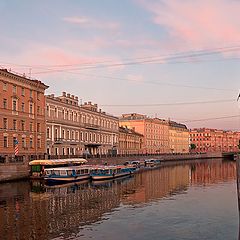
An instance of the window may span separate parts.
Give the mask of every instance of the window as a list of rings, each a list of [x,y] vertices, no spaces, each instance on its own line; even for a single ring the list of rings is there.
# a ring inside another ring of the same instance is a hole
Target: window
[[[7,83],[3,83],[3,90],[6,91],[7,91]]]
[[[47,128],[47,138],[50,138],[50,130],[51,129]]]
[[[40,100],[40,94],[41,93],[37,92],[37,100]]]
[[[31,133],[33,130],[33,123],[31,121],[29,127]]]
[[[17,86],[15,85],[13,85],[13,93],[15,93],[16,95],[17,90]]]
[[[37,106],[37,114],[40,114],[40,106]]]
[[[20,95],[25,96],[25,90],[22,86],[21,93],[22,94]]]
[[[7,118],[3,118],[3,128],[6,129],[7,129]]]
[[[22,112],[26,111],[25,110],[25,104],[23,102],[21,108],[22,106]]]
[[[13,106],[12,107],[13,111],[17,111],[17,101],[15,100],[13,100]]]
[[[33,112],[33,104],[31,102],[29,108],[29,113],[32,114]]]
[[[4,137],[4,148],[7,148],[8,146],[8,139],[5,135]]]
[[[63,128],[62,133],[62,138],[65,139],[65,130]]]
[[[23,120],[21,120],[21,130],[24,131],[25,131],[25,121]]]
[[[37,148],[41,148],[41,139],[37,139]]]
[[[37,123],[37,132],[40,132],[41,128],[40,130],[40,123]]]
[[[55,138],[58,138],[58,130],[59,129],[55,128]]]
[[[15,137],[13,137],[13,145],[14,147],[17,143],[17,138]]]
[[[74,140],[74,131],[72,131],[72,135],[71,139]]]
[[[30,138],[30,148],[33,148],[33,140],[34,139]]]
[[[3,99],[3,108],[6,109],[7,109],[7,99]]]
[[[17,120],[14,119],[13,122],[13,130],[17,130]]]
[[[33,96],[33,92],[34,91],[30,90],[30,98],[34,97]]]
[[[23,137],[22,140],[22,148],[26,148],[26,138]]]

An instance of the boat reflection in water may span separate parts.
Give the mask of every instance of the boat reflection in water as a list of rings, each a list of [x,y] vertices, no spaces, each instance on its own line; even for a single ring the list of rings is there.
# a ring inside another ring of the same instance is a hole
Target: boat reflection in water
[[[173,166],[169,166],[138,173],[127,178],[96,182],[92,182],[88,181],[45,187],[42,182],[27,182],[9,183],[0,185],[0,233],[1,239],[52,239],[57,238],[61,239],[76,238],[81,239],[82,229],[95,223],[102,223],[107,221],[115,211],[123,206],[136,206],[144,208],[148,204],[172,198],[173,196],[186,193],[191,185],[205,185],[216,184],[223,181],[230,181],[236,178],[235,170],[236,171],[235,163],[210,161],[206,162],[197,162]]]

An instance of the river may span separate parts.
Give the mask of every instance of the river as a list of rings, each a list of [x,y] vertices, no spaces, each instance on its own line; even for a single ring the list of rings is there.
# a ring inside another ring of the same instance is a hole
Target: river
[[[111,181],[93,182],[88,181],[52,187],[45,187],[41,182],[33,181],[24,181],[0,184],[0,240],[17,240],[39,239],[44,240],[77,239],[117,240],[134,239],[139,240],[152,239],[175,240],[173,239],[198,240],[225,240],[238,239],[239,230],[236,179],[236,162],[216,160],[183,162],[176,165],[164,166],[139,173],[131,177]]]

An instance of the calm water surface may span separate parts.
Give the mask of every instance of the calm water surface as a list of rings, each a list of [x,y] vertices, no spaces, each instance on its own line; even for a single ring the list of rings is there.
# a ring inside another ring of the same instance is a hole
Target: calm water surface
[[[155,239],[172,240],[176,239],[207,240],[214,239],[225,240],[238,239],[239,226],[238,221],[238,209],[236,183],[236,163],[217,160],[186,163],[169,166],[165,166],[140,173],[130,178],[101,182],[88,182],[51,187],[45,187],[39,182],[24,182],[0,184],[0,240],[17,239],[42,239],[46,240],[51,239],[57,240],[64,239],[77,239],[81,240],[88,239],[106,240],[111,239],[117,240],[130,239]]]

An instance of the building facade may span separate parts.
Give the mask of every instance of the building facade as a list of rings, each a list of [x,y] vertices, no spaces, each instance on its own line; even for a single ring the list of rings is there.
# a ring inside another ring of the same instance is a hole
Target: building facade
[[[57,97],[52,94],[47,96],[46,101],[47,139],[47,151],[48,155],[62,156],[67,155],[91,155],[95,156],[105,154],[116,154],[116,150],[118,146],[118,134],[119,122],[118,118],[105,113],[98,108],[97,104],[93,104],[90,102],[86,102],[82,105],[79,105],[78,97],[63,92],[61,96]]]
[[[204,128],[201,128],[197,129],[192,129],[190,132],[190,142],[192,147],[192,151],[195,152],[235,152],[239,151],[240,137],[240,132],[225,131],[221,130]]]
[[[45,153],[46,146],[45,133],[46,128],[45,119],[45,99],[44,92],[49,87],[37,80],[32,80],[24,76],[19,75],[6,70],[7,69],[0,69],[0,100],[1,104],[0,127],[0,159],[2,162],[23,161],[43,157]]]
[[[189,144],[190,146],[189,139],[189,131],[186,126],[186,125],[174,122],[175,121],[169,121],[169,141],[170,151],[173,153],[188,153],[189,151]]]
[[[144,115],[139,114],[135,113],[130,113],[132,114],[123,114],[121,118],[120,119],[120,126],[127,127],[131,129],[133,129],[144,136],[143,141],[142,148],[142,152],[145,154],[153,154],[168,153],[170,152],[169,143],[169,126],[168,121],[162,119],[156,118],[150,118]]]
[[[143,135],[138,133],[133,130],[135,129],[130,129],[126,127],[119,127],[119,142],[118,153],[122,155],[137,154],[142,154]]]

